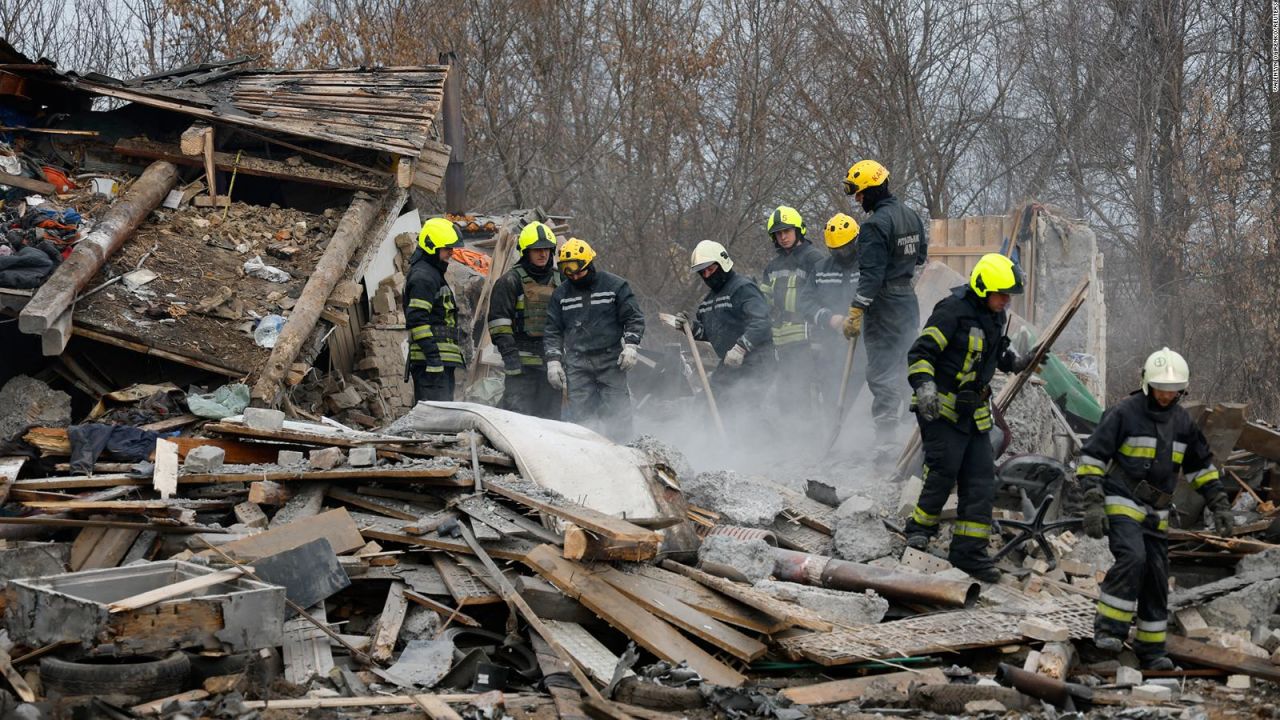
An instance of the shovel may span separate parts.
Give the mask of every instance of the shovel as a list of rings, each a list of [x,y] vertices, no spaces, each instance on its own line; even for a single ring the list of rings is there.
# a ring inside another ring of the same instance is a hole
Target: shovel
[[[709,381],[693,336],[691,325],[685,321],[683,328],[701,383],[706,395],[711,414],[722,439],[727,441],[727,437]],[[678,323],[675,317],[665,313],[660,315],[660,319],[669,326],[673,326]]]
[[[854,336],[849,341],[844,367],[844,371],[839,394],[835,421],[833,429],[822,457],[829,455],[839,437],[847,411],[846,402],[858,336]]]

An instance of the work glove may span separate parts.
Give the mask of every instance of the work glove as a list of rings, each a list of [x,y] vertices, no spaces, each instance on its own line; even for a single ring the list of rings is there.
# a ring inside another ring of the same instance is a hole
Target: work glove
[[[1225,492],[1218,492],[1207,503],[1213,518],[1214,527],[1218,535],[1225,537],[1232,536],[1235,526],[1234,517],[1230,508],[1230,503]]]
[[[747,352],[746,348],[740,344],[736,344],[726,352],[723,361],[726,366],[735,368],[741,366],[746,356]]]
[[[637,364],[639,346],[634,344],[624,344],[623,349],[618,358],[617,367],[625,372],[633,368]]]
[[[941,404],[936,384],[932,381],[926,381],[916,389],[916,411],[922,419],[930,422],[936,420],[940,417]]]
[[[514,354],[510,357],[503,357],[505,376],[517,376],[521,375],[523,371],[523,367],[518,354]]]
[[[843,326],[843,334],[846,339],[852,339],[861,335],[864,310],[858,307],[851,307],[849,311],[848,316],[844,321]]]
[[[1010,357],[1009,364],[1012,373],[1017,374],[1022,373],[1031,363],[1034,356],[1030,353],[1020,356],[1010,349],[1007,353]]]
[[[691,322],[686,312],[681,311],[673,315],[663,315],[661,319],[670,327],[678,331],[683,332],[684,328]]]
[[[1083,529],[1088,536],[1096,539],[1103,538],[1106,534],[1109,527],[1109,522],[1105,512],[1105,498],[1101,488],[1096,486],[1088,489],[1085,493],[1084,498]]]
[[[567,381],[567,378],[561,362],[557,360],[552,360],[547,363],[547,378],[552,387],[558,390],[564,390]]]

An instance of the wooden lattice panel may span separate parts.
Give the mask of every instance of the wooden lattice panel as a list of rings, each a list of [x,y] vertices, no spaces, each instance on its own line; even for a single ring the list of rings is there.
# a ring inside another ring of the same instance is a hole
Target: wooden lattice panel
[[[1019,621],[1030,614],[1048,621],[1067,626],[1073,639],[1091,639],[1094,608],[1091,602],[1082,598],[1070,598],[1055,604],[1044,606],[1034,613],[1011,613],[994,610],[965,610],[924,615],[897,621],[826,633],[813,633],[779,641],[780,646],[794,659],[807,659],[828,666],[849,664],[871,659],[887,659],[1018,643],[1024,638],[1018,630]]]

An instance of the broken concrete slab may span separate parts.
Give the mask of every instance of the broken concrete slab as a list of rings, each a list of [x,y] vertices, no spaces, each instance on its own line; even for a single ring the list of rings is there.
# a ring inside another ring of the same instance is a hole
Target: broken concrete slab
[[[1236,566],[1235,575],[1239,577],[1266,579],[1277,577],[1280,573],[1280,547],[1273,547],[1262,552],[1246,555],[1240,559]]]
[[[686,499],[691,503],[720,513],[724,522],[751,527],[769,527],[786,506],[782,495],[768,485],[731,471],[717,471],[698,474],[682,487]]]
[[[454,646],[451,640],[444,638],[433,640],[414,639],[409,642],[394,665],[384,670],[374,669],[375,674],[400,687],[408,689],[433,687],[447,675],[452,666]]]
[[[294,488],[294,493],[272,518],[269,525],[272,530],[300,519],[317,515],[322,508],[325,494],[329,487],[327,483],[310,482],[297,484]]]
[[[294,466],[303,464],[305,460],[305,456],[301,451],[287,450],[280,450],[276,459],[278,464],[284,466]]]
[[[766,580],[755,584],[757,588],[779,599],[792,602],[814,611],[825,620],[834,624],[844,626],[866,625],[879,623],[888,611],[889,601],[870,590],[861,593],[829,589],[788,582]]]
[[[9,380],[0,390],[0,443],[9,440],[30,426],[51,427],[65,427],[71,424],[71,397],[66,393],[54,390],[39,380],[23,375],[18,375]]]
[[[251,428],[260,430],[277,431],[283,428],[285,416],[282,411],[271,409],[250,407],[245,409],[243,416],[245,424]]]
[[[220,471],[224,463],[225,457],[225,452],[222,448],[212,445],[202,445],[189,450],[184,460],[183,469],[190,473],[215,473]]]
[[[699,549],[698,555],[700,563],[717,565],[733,568],[753,583],[771,576],[774,568],[775,560],[772,546],[762,539],[745,540],[725,535],[711,535],[704,539]]]
[[[1116,669],[1115,685],[1122,687],[1135,687],[1143,684],[1143,674],[1137,669],[1121,665]]]
[[[377,461],[377,450],[373,447],[359,447],[355,448],[351,448],[349,452],[348,462],[353,467],[370,467],[376,465]]]
[[[67,543],[51,543],[23,542],[0,548],[0,588],[3,588],[3,581],[17,578],[42,577],[61,574],[67,572],[71,545]]]
[[[1136,699],[1154,702],[1167,702],[1172,700],[1173,694],[1171,689],[1162,685],[1150,684],[1134,686],[1131,691],[1132,697]]]
[[[1229,630],[1246,630],[1250,632],[1256,627],[1265,625],[1280,603],[1280,579],[1258,581],[1242,589],[1216,598],[1199,608],[1201,615],[1209,625]]]
[[[879,509],[872,500],[861,495],[852,495],[836,510],[834,527],[835,551],[837,557],[856,562],[865,562],[890,555],[898,555],[904,547],[903,541],[885,528]]]
[[[328,447],[309,452],[308,461],[312,470],[330,470],[344,463],[346,458],[341,449],[336,447]]]

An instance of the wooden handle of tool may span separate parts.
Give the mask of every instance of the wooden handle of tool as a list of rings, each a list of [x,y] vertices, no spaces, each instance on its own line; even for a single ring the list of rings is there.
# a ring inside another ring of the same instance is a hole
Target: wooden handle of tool
[[[684,333],[688,342],[692,356],[704,390],[706,394],[712,417],[722,438],[727,439],[727,435],[721,419],[715,399],[704,367],[689,323],[684,323]]]

